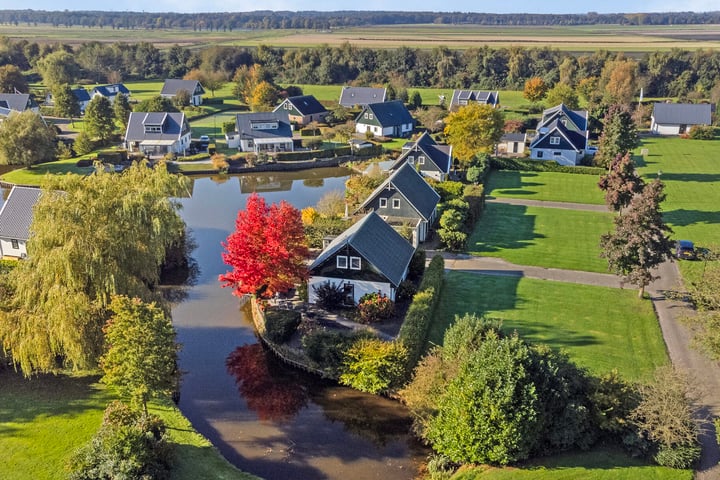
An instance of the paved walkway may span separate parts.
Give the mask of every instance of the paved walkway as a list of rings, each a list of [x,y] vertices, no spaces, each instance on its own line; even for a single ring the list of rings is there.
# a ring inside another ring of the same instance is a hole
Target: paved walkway
[[[687,371],[700,388],[698,406],[703,417],[699,421],[702,431],[701,437],[702,453],[700,464],[695,476],[696,480],[720,480],[720,448],[716,440],[712,417],[720,417],[720,367],[691,347],[691,336],[689,330],[680,320],[693,314],[693,310],[688,303],[669,299],[664,295],[670,291],[685,291],[677,264],[668,260],[654,272],[659,278],[646,289],[653,303],[672,364]],[[620,278],[614,275],[530,266],[515,265],[499,258],[485,257],[475,257],[468,255],[428,251],[428,259],[438,253],[444,257],[446,269],[462,271],[479,274],[523,277],[614,288],[624,288]],[[580,210],[608,212],[604,205],[593,205],[518,199],[506,199],[488,198],[488,202]],[[637,287],[626,286],[633,289]]]

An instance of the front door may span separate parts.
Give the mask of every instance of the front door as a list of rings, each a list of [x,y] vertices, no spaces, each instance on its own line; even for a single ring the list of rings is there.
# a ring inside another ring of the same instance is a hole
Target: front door
[[[346,305],[351,306],[355,306],[354,295],[354,284],[349,282],[343,285],[344,301]]]

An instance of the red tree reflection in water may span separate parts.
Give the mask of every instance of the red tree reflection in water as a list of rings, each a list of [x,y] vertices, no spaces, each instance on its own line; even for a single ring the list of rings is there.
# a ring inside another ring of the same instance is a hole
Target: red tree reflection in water
[[[234,376],[241,395],[245,398],[248,408],[256,412],[260,420],[279,421],[287,421],[297,414],[307,403],[307,394],[304,388],[292,378],[278,374],[271,373],[263,347],[259,343],[236,348],[227,358],[226,365],[229,373]]]

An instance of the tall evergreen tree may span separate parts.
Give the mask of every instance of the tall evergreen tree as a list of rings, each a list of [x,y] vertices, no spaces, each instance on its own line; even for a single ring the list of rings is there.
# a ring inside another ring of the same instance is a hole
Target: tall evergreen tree
[[[601,166],[608,167],[610,164],[618,155],[623,156],[634,149],[639,145],[639,140],[635,123],[632,118],[632,114],[629,107],[617,104],[611,106],[608,110],[603,120],[604,126],[599,142],[599,147],[594,161]]]
[[[85,128],[90,137],[97,138],[103,146],[109,141],[115,129],[115,119],[113,109],[109,100],[105,96],[97,95],[89,103],[85,112]]]
[[[81,113],[80,105],[71,88],[69,84],[61,84],[52,88],[52,92],[54,105],[54,114],[59,117],[69,118],[74,125],[74,118],[79,117]]]
[[[125,129],[127,125],[130,113],[132,112],[132,108],[126,95],[119,93],[116,97],[113,104],[114,119]]]

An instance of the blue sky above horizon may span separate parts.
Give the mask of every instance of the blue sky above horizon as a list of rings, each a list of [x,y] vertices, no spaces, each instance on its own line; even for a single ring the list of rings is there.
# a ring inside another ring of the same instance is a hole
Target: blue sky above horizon
[[[356,2],[332,0],[265,0],[261,3],[249,2],[234,2],[226,0],[155,0],[151,2],[144,0],[118,0],[100,3],[95,0],[72,0],[68,1],[46,0],[27,0],[7,7],[38,10],[91,10],[149,12],[179,12],[183,13],[232,11],[236,12],[260,10],[321,11],[352,10],[400,10],[401,4],[387,2],[386,0],[365,0],[361,5]],[[467,0],[454,0],[450,2],[440,2],[436,0],[418,0],[401,6],[403,10],[422,11],[512,13],[586,13],[591,11],[601,13],[622,13],[686,11],[703,12],[720,10],[717,0],[688,0],[681,2],[670,0],[607,0],[603,2],[583,0],[574,1],[560,0],[529,1],[525,0],[485,0],[480,2]]]

